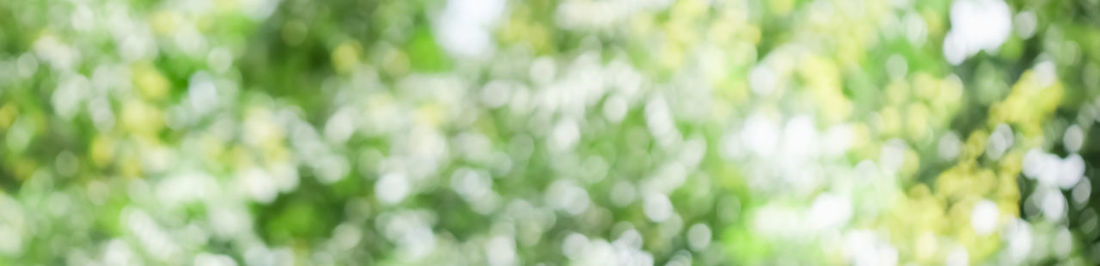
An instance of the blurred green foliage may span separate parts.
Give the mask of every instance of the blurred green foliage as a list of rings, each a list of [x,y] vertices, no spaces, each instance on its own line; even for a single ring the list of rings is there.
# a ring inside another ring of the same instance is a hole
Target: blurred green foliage
[[[1008,264],[1100,264],[1098,203],[1091,194],[1100,147],[1091,128],[1100,118],[1100,1],[904,0],[834,1],[584,0],[472,1],[274,0],[75,0],[55,2],[0,0],[0,265],[350,265],[545,265]]]

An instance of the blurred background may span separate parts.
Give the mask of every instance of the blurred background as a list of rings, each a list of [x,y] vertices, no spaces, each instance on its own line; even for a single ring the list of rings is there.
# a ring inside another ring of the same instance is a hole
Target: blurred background
[[[0,2],[0,265],[1032,265],[1100,265],[1100,202],[1091,197],[1100,156],[1100,131],[1090,131],[1100,118],[1100,1],[947,0],[680,0],[63,0]]]

